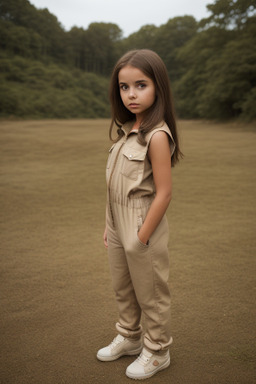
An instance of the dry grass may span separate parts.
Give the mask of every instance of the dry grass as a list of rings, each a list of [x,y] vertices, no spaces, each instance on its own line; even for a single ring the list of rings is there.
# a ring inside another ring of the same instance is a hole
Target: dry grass
[[[105,204],[105,164],[108,146],[108,120],[50,120],[45,121],[1,122],[1,277],[0,284],[1,306],[1,353],[0,382],[4,384],[57,384],[61,383],[118,384],[131,382],[123,373],[133,358],[126,357],[109,364],[98,362],[95,356],[97,349],[109,342],[115,333],[116,309],[109,274],[106,253],[102,244]],[[174,342],[171,352],[171,367],[147,382],[152,383],[168,383],[183,384],[204,383],[251,384],[255,375],[255,245],[256,130],[254,125],[227,124],[223,125],[203,122],[187,121],[179,123],[185,159],[173,171],[174,193],[168,213],[170,225],[170,237],[172,305],[173,311],[172,319]]]

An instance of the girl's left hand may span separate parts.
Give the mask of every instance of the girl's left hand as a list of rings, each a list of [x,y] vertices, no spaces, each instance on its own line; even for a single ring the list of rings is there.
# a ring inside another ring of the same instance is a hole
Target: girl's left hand
[[[137,235],[138,237],[138,238],[142,244],[143,243],[144,245],[148,245],[148,239],[147,239],[142,236],[141,235],[139,231]]]

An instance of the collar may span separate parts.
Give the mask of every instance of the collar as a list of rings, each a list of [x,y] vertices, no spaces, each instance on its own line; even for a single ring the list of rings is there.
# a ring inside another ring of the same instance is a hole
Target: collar
[[[132,120],[130,121],[129,121],[123,124],[123,126],[121,128],[123,132],[124,132],[126,136],[128,136],[132,129],[134,125],[135,121],[136,120]],[[138,129],[134,130],[131,132],[138,133]]]

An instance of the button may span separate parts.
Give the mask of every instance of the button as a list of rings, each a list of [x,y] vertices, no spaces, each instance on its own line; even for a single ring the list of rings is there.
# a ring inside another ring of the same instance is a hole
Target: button
[[[133,155],[131,153],[129,156],[129,159],[132,159]]]

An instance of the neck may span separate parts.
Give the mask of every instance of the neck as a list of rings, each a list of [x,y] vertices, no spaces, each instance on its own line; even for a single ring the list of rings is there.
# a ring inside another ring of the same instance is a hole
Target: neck
[[[132,129],[133,130],[139,129],[141,122],[140,120],[136,120],[136,121],[133,126]]]

